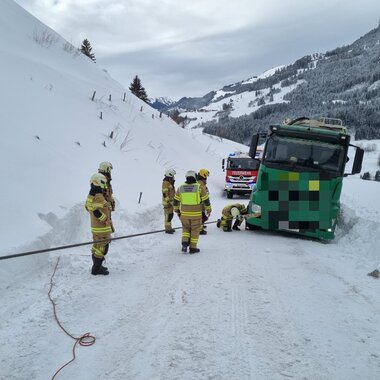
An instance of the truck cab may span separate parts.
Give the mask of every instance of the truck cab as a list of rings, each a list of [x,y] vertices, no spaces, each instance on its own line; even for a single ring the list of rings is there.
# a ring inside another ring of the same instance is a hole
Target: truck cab
[[[228,158],[222,160],[222,169],[226,172],[225,181],[225,189],[227,196],[227,198],[232,199],[234,194],[244,195],[246,194],[250,194],[256,182],[257,175],[260,164],[260,161],[258,157],[250,157],[247,153],[239,152],[229,153]]]
[[[348,175],[360,173],[364,152],[360,147],[350,144],[350,136],[340,120],[325,118],[318,120],[303,117],[276,125],[271,125],[266,136],[254,135],[252,139],[250,153],[253,157],[259,137],[266,138],[264,150],[256,185],[253,190],[247,212],[252,216],[246,220],[246,229],[261,229],[285,231],[324,240],[333,240],[340,212],[340,197],[343,184],[343,178]],[[350,147],[356,148],[356,152],[350,173],[346,173],[345,169],[348,158],[348,151]]]

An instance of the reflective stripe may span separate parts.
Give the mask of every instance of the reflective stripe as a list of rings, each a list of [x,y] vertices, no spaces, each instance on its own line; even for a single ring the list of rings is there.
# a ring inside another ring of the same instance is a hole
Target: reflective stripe
[[[91,212],[97,209],[98,209],[102,208],[106,206],[106,202],[94,202],[94,200],[93,196],[88,196],[87,200],[86,201],[85,207],[87,211]]]
[[[191,212],[185,211],[181,211],[181,216],[188,216],[201,217],[202,215],[202,211]]]
[[[99,221],[104,221],[108,218],[107,217],[103,212],[102,214],[99,218],[98,217]]]
[[[112,233],[112,229],[111,226],[107,226],[105,227],[92,227],[91,229],[93,233],[101,234],[102,233]]]

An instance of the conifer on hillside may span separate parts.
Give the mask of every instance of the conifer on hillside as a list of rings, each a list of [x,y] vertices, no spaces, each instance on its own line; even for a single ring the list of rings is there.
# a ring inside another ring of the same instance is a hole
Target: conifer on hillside
[[[90,42],[86,39],[84,39],[81,46],[80,51],[85,55],[90,58],[93,62],[96,62],[95,55],[95,54],[91,52],[92,50],[92,48]]]
[[[148,97],[145,88],[142,86],[140,78],[136,75],[131,84],[130,85],[129,89],[131,92],[142,100],[146,102],[148,101]]]

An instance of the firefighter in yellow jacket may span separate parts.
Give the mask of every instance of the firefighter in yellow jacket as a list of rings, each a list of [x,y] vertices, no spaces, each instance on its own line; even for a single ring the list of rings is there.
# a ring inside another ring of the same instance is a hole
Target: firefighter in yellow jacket
[[[240,226],[243,220],[242,214],[243,215],[247,214],[247,207],[242,204],[237,203],[225,206],[222,211],[222,215],[221,219],[218,219],[217,224],[217,228],[221,227],[224,232],[230,232],[233,230],[240,230]],[[234,225],[232,226],[233,219],[235,219]]]
[[[104,175],[107,179],[107,186],[104,192],[104,195],[107,201],[111,204],[112,210],[113,211],[115,211],[115,201],[113,195],[113,191],[111,183],[112,179],[111,172],[113,168],[112,164],[108,161],[104,161],[99,164],[98,173],[100,173]]]
[[[210,174],[209,170],[202,168],[204,169],[200,169],[197,175],[197,180],[201,187],[209,194],[209,191],[207,187],[207,178],[208,178]],[[202,218],[202,223],[201,228],[200,235],[205,235],[207,234],[206,227],[204,224],[208,219],[208,218],[207,214],[206,216],[205,207],[203,203]]]
[[[186,182],[177,188],[174,200],[174,210],[180,218],[182,225],[182,252],[187,252],[187,248],[190,246],[189,253],[193,254],[198,252],[201,250],[197,246],[202,223],[202,209],[204,204],[207,217],[211,214],[211,206],[207,192],[203,189],[197,181],[196,171],[190,170],[185,174]]]
[[[93,264],[91,274],[96,275],[108,275],[109,273],[108,269],[102,265],[109,248],[109,241],[106,240],[111,238],[113,230],[111,216],[112,205],[106,200],[105,193],[107,185],[107,179],[102,173],[97,173],[92,176],[90,181],[91,187],[85,206],[90,215],[91,227],[93,241],[100,241],[94,243],[91,250]]]

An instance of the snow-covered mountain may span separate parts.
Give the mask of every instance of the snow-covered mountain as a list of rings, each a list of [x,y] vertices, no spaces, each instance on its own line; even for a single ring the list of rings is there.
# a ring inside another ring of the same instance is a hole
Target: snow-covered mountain
[[[263,380],[270,379],[378,379],[379,365],[380,320],[378,280],[366,274],[379,266],[378,244],[375,237],[380,235],[380,207],[377,197],[379,183],[354,177],[345,178],[342,197],[343,213],[335,241],[327,244],[265,232],[239,231],[226,234],[209,223],[208,234],[200,239],[201,252],[196,255],[180,254],[180,229],[173,236],[161,233],[111,242],[107,263],[111,274],[106,277],[92,276],[89,246],[0,261],[0,379],[51,379],[57,370],[70,360],[74,343],[58,326],[48,295],[55,301],[57,318],[67,331],[77,338],[88,331],[97,338],[90,348],[77,345],[75,360],[59,372],[55,379],[108,379],[112,380],[181,379]],[[201,129],[184,129],[131,94],[92,61],[81,55],[61,37],[10,0],[1,0],[0,5],[0,59],[2,123],[0,145],[0,156],[3,167],[1,199],[1,255],[91,241],[88,213],[83,209],[91,175],[97,171],[99,162],[106,160],[113,162],[113,188],[117,203],[113,218],[117,236],[163,229],[161,182],[164,170],[172,166],[177,172],[177,184],[181,183],[187,170],[205,167],[211,171],[208,184],[213,211],[212,221],[219,217],[223,207],[230,202],[223,195],[224,176],[220,160],[233,150],[246,150],[246,146],[202,133]],[[375,171],[380,144],[378,140],[365,157],[364,171]],[[248,198],[236,198],[235,202],[248,203]],[[180,227],[179,219],[175,217],[173,226]]]
[[[268,124],[274,124],[287,118],[295,118],[306,115],[317,117],[333,117],[342,119],[357,139],[375,139],[380,137],[380,73],[378,64],[380,51],[380,25],[349,45],[325,52],[305,56],[292,63],[270,69],[260,75],[233,84],[227,85],[216,91],[212,91],[202,97],[194,98],[185,97],[170,106],[167,111],[178,109],[189,128],[202,127],[206,132],[246,144],[255,131],[266,128]]]
[[[167,97],[160,97],[158,98],[153,98],[149,99],[149,103],[153,108],[158,110],[159,111],[164,111],[170,107],[171,105],[175,103],[175,101]]]

